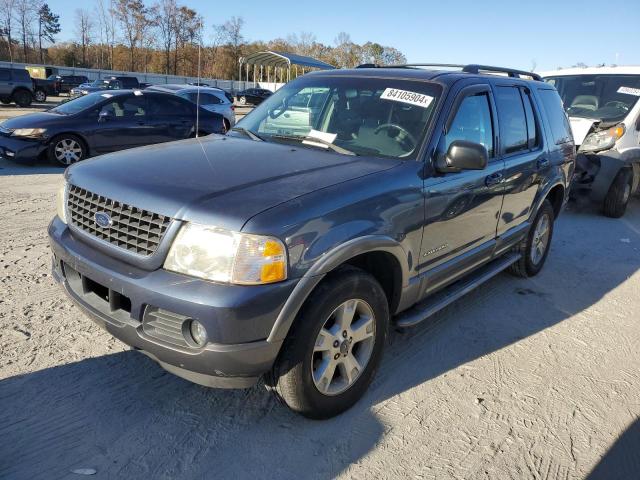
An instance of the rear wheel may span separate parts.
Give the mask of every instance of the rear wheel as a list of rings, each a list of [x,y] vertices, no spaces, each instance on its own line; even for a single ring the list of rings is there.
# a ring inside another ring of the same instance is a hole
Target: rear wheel
[[[537,275],[542,268],[548,255],[553,234],[554,220],[555,216],[553,208],[549,200],[545,200],[539,210],[527,236],[514,250],[521,254],[521,258],[509,267],[509,271],[516,276],[525,277],[529,277]]]
[[[619,171],[611,185],[609,190],[605,198],[603,206],[603,212],[605,216],[613,218],[619,218],[623,216],[625,212],[631,196],[633,173],[631,169],[623,169]]]
[[[30,106],[32,102],[32,96],[31,92],[24,90],[19,90],[13,94],[13,99],[16,104],[20,107],[24,108]]]
[[[231,127],[230,126],[230,122],[226,119],[227,118],[223,119],[223,134],[225,134],[229,131]]]
[[[9,99],[4,98],[0,99],[0,101],[1,103],[6,105],[11,103],[11,100]]]
[[[50,143],[48,149],[48,156],[51,161],[66,166],[70,165],[84,159],[88,153],[82,141],[77,136],[69,134],[65,134],[54,138]]]
[[[245,104],[246,106],[247,101],[245,96],[241,96],[239,100],[239,104],[244,106]]]
[[[385,294],[379,283],[370,274],[358,269],[350,267],[338,270],[326,278],[306,302],[284,343],[279,357],[266,383],[291,409],[307,417],[319,419],[332,417],[345,411],[358,401],[370,384],[381,358],[388,331],[389,313]]]
[[[41,89],[39,89],[35,91],[34,96],[35,101],[40,102],[45,102],[47,97],[45,91]]]

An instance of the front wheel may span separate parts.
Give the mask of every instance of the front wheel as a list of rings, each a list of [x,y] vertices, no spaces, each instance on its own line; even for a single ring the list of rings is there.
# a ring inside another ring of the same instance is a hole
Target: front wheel
[[[64,166],[68,166],[86,158],[87,152],[83,142],[79,138],[74,135],[69,134],[65,134],[54,138],[50,143],[48,149],[48,156],[51,162],[55,162]]]
[[[34,98],[37,102],[45,102],[47,97],[45,91],[40,89],[35,91]]]
[[[619,171],[611,185],[604,201],[603,208],[603,212],[605,216],[613,218],[619,218],[623,216],[625,212],[631,196],[633,173],[631,169],[624,169]]]
[[[244,106],[245,105],[247,104],[247,100],[245,96],[241,96],[239,100],[239,104]]]
[[[281,353],[265,383],[293,410],[309,418],[322,419],[338,415],[355,404],[366,391],[374,375],[381,358],[388,331],[389,313],[386,296],[380,284],[368,273],[352,267],[345,267],[331,274],[321,283],[304,305],[283,345]]]
[[[509,271],[517,276],[524,277],[529,277],[537,275],[542,268],[548,255],[553,234],[555,214],[552,206],[549,200],[545,200],[539,210],[527,236],[514,250],[521,254],[520,259],[509,267]]]

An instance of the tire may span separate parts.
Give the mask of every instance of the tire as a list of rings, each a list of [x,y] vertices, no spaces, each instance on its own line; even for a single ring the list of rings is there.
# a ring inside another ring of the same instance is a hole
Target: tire
[[[11,103],[11,101],[12,100],[4,98],[6,99],[0,99],[0,102],[3,104],[7,105]]]
[[[31,105],[33,98],[31,92],[24,90],[17,90],[13,95],[13,100],[19,107],[24,108],[28,107]]]
[[[37,102],[45,102],[47,97],[46,93],[44,90],[38,89],[40,90],[36,90],[34,94],[34,100]]]
[[[266,376],[265,383],[289,408],[309,418],[324,419],[338,415],[351,407],[363,396],[373,377],[381,359],[388,332],[389,314],[386,296],[380,284],[368,273],[354,267],[343,267],[327,276],[311,295],[302,308],[283,345],[279,356],[270,374]],[[345,313],[343,317],[346,321],[341,327],[336,316],[341,312]],[[350,367],[352,378],[345,374]],[[331,372],[327,376],[321,375],[322,371]],[[327,333],[321,338],[321,328]],[[362,339],[356,340],[357,331]],[[351,321],[349,311],[354,311]]]
[[[239,99],[239,104],[243,106],[247,104],[247,101],[245,96],[241,96]]]
[[[223,130],[224,128],[223,134],[226,134],[230,129],[231,128],[229,120],[225,119],[223,119]]]
[[[619,218],[623,216],[626,210],[631,194],[633,175],[632,169],[625,168],[620,170],[612,183],[604,200],[603,209],[604,215],[611,218]]]
[[[553,208],[548,199],[545,199],[537,214],[526,238],[517,245],[513,250],[521,254],[521,258],[510,266],[508,271],[516,276],[525,278],[537,275],[543,267],[549,252],[553,234],[555,216]],[[544,247],[542,253],[537,247],[541,245],[538,238],[540,238]],[[546,221],[546,230],[541,223]]]
[[[48,157],[51,162],[61,165],[66,166],[79,162],[87,157],[87,148],[82,140],[77,136],[70,134],[62,134],[52,139],[49,144],[47,152]]]

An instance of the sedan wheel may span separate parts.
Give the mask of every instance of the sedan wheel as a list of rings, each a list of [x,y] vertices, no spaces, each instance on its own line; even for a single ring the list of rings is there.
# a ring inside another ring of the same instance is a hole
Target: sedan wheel
[[[240,105],[246,105],[247,101],[245,96],[241,96],[243,97],[240,97],[239,101]]]
[[[65,166],[67,166],[82,160],[85,156],[85,152],[81,143],[77,138],[70,136],[63,136],[54,140],[50,146],[50,157],[57,162]]]

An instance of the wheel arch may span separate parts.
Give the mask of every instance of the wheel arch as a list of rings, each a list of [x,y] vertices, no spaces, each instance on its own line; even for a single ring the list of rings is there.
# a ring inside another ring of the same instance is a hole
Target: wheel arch
[[[379,282],[387,295],[390,306],[390,312],[393,314],[399,303],[403,288],[409,282],[409,268],[407,254],[401,245],[390,237],[371,235],[350,240],[334,248],[322,256],[305,274],[299,281],[279,314],[267,340],[272,343],[284,340],[301,307],[317,286],[329,273],[342,266],[347,265],[355,266],[368,272]]]

